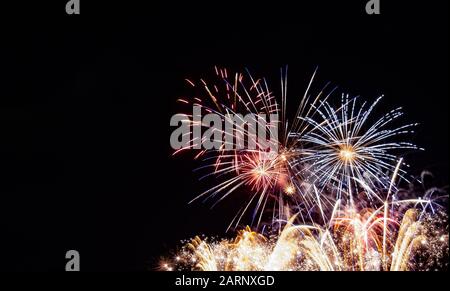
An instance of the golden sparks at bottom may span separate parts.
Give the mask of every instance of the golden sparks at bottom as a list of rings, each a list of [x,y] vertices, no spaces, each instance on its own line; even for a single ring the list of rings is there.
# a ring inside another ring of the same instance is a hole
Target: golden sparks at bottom
[[[330,271],[368,271],[372,270],[397,271],[424,271],[448,269],[448,234],[447,215],[443,213],[423,216],[418,210],[412,208],[406,211],[400,220],[390,218],[387,224],[372,211],[366,209],[360,212],[350,211],[333,219],[326,228],[315,225],[293,225],[292,220],[276,235],[267,236],[253,231],[248,227],[238,232],[234,239],[213,240],[196,237],[184,245],[174,257],[161,263],[161,270],[240,271],[313,271],[317,270]]]

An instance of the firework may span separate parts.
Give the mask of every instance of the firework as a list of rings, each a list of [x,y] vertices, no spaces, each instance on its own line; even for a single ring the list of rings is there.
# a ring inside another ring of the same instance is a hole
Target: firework
[[[205,163],[198,170],[207,172],[201,179],[215,177],[213,186],[191,200],[216,198],[214,205],[236,192],[235,199],[242,199],[243,205],[228,227],[238,227],[245,213],[253,207],[252,225],[239,230],[233,239],[212,239],[196,237],[185,244],[173,259],[164,260],[161,264],[162,270],[232,270],[236,271],[263,270],[382,270],[387,271],[448,269],[448,227],[446,209],[448,193],[440,188],[431,188],[424,192],[412,186],[403,190],[399,185],[404,182],[420,184],[429,173],[423,173],[420,179],[410,179],[403,167],[408,166],[400,156],[406,151],[421,149],[411,142],[401,141],[401,137],[414,132],[415,123],[394,126],[403,113],[399,107],[377,118],[371,118],[382,96],[370,104],[343,94],[337,107],[330,100],[335,88],[326,92],[327,85],[317,94],[310,93],[315,74],[314,72],[291,123],[287,113],[287,69],[281,71],[281,93],[278,97],[270,90],[266,79],[256,79],[250,74],[235,73],[229,77],[227,69],[216,69],[217,82],[209,83],[202,79],[199,83],[187,80],[192,87],[198,90],[195,97],[179,99],[180,102],[200,107],[200,111],[187,115],[184,121],[196,130],[209,125],[198,117],[204,112],[217,114],[222,122],[227,122],[230,112],[241,117],[247,113],[276,115],[276,122],[267,124],[258,119],[256,125],[271,137],[269,144],[274,151],[267,152],[267,139],[262,143],[247,126],[237,126],[233,134],[222,129],[213,131],[215,143],[219,138],[226,142],[214,150],[200,148],[206,138],[193,137],[186,146],[175,151],[196,150],[195,158]],[[246,144],[242,140],[252,141],[254,148],[229,148],[230,143]],[[265,212],[272,218],[260,228]]]
[[[268,155],[264,147],[249,128],[244,126],[237,126],[233,134],[222,129],[216,130],[214,138],[222,138],[226,141],[218,149],[208,150],[200,148],[205,138],[192,137],[187,146],[175,151],[175,154],[189,149],[197,151],[194,159],[201,159],[204,164],[196,171],[207,171],[200,179],[215,176],[214,186],[200,194],[191,201],[216,197],[216,204],[240,189],[249,195],[241,195],[243,206],[229,225],[237,227],[247,211],[253,209],[252,224],[259,225],[266,209],[270,209],[273,222],[287,217],[286,209],[302,210],[301,217],[306,221],[311,219],[311,214],[326,209],[331,210],[337,199],[353,199],[352,192],[359,192],[357,185],[366,183],[370,187],[378,186],[385,187],[389,182],[389,178],[395,169],[398,158],[390,151],[402,149],[418,149],[412,143],[388,141],[392,138],[411,132],[412,124],[390,129],[385,127],[402,115],[400,109],[393,110],[369,126],[369,116],[380,99],[379,97],[367,110],[365,102],[358,110],[355,99],[343,98],[339,109],[334,109],[328,101],[335,89],[325,93],[328,84],[316,95],[310,93],[315,74],[313,74],[291,123],[287,115],[287,69],[281,71],[281,92],[278,98],[269,88],[268,82],[264,79],[256,79],[250,74],[235,73],[230,76],[227,70],[215,68],[217,81],[210,84],[202,79],[197,83],[187,79],[188,84],[195,89],[195,97],[178,99],[181,103],[200,107],[201,111],[186,116],[185,122],[191,125],[194,132],[210,125],[202,123],[201,112],[217,114],[225,124],[231,113],[241,116],[251,113],[273,115],[278,118],[269,125],[258,120],[258,126],[264,127],[263,131],[276,138],[269,141],[276,150]],[[226,147],[232,143],[243,144],[245,140],[254,142],[254,149],[241,148],[237,149]],[[400,169],[399,175],[404,178],[405,172]],[[369,198],[373,198],[369,192]]]
[[[357,104],[357,98],[349,99],[348,95],[343,95],[341,104],[336,110],[327,102],[323,102],[321,108],[316,108],[322,119],[316,120],[309,118],[304,118],[313,128],[304,135],[299,137],[300,143],[306,144],[304,151],[306,155],[301,161],[310,165],[310,171],[314,174],[313,183],[321,187],[326,187],[336,192],[338,200],[342,197],[343,190],[351,196],[353,189],[357,189],[362,180],[373,188],[386,187],[390,184],[390,176],[397,170],[400,177],[406,180],[406,172],[395,166],[399,158],[391,152],[402,150],[419,150],[417,146],[409,142],[396,141],[395,139],[402,135],[413,133],[412,128],[418,124],[408,124],[397,127],[390,128],[389,125],[402,116],[401,107],[387,113],[373,123],[369,123],[371,113],[382,98],[381,96],[371,105],[367,107],[365,101],[359,108]],[[381,198],[369,196],[370,199]]]
[[[407,211],[400,214],[386,208],[357,210],[350,207],[335,213],[325,228],[316,224],[306,225],[297,225],[293,223],[294,217],[287,223],[282,231],[274,235],[265,235],[252,231],[249,227],[239,231],[235,239],[210,240],[197,237],[184,246],[174,259],[162,266],[162,270],[245,271],[277,271],[281,270],[310,271],[316,270],[327,271],[373,271],[440,270],[448,268],[448,234],[447,215],[442,210],[433,214],[424,212],[424,208],[409,207]],[[431,201],[399,201],[394,204],[404,203],[425,205]]]
[[[246,212],[254,204],[253,220],[258,225],[266,208],[270,204],[274,205],[270,209],[278,209],[277,215],[282,213],[286,203],[313,205],[317,203],[317,197],[312,195],[306,195],[310,188],[307,182],[300,178],[299,169],[301,165],[296,162],[301,154],[298,146],[298,142],[290,137],[290,131],[286,117],[286,96],[287,84],[285,76],[286,72],[282,70],[281,87],[281,105],[270,89],[265,79],[256,79],[250,74],[237,73],[229,77],[226,69],[216,69],[216,76],[220,81],[210,86],[205,80],[201,79],[198,86],[194,81],[186,80],[194,88],[201,89],[198,95],[207,97],[181,98],[179,102],[201,107],[203,112],[218,114],[225,123],[230,113],[242,116],[250,113],[255,115],[260,114],[273,115],[278,118],[270,124],[263,124],[258,120],[258,126],[263,126],[268,135],[277,138],[269,140],[270,145],[278,151],[268,154],[265,148],[249,129],[243,126],[237,126],[230,143],[234,141],[239,144],[243,140],[253,141],[256,146],[252,149],[227,149],[227,138],[231,134],[221,129],[217,136],[224,137],[226,142],[219,149],[211,150],[205,150],[199,149],[199,143],[205,142],[192,137],[187,146],[175,151],[175,154],[190,149],[198,150],[195,159],[201,159],[206,164],[196,170],[204,170],[208,172],[201,179],[214,176],[218,179],[215,185],[192,200],[206,199],[220,195],[216,203],[221,201],[238,189],[244,187],[251,192],[250,197],[231,222],[230,226],[237,226]],[[321,92],[312,102],[306,92],[299,107],[297,114],[307,117],[314,115],[312,109],[306,105],[315,105],[323,93]],[[194,127],[209,126],[199,121],[193,113],[186,121]],[[293,127],[298,131],[304,131],[304,122],[296,118]]]

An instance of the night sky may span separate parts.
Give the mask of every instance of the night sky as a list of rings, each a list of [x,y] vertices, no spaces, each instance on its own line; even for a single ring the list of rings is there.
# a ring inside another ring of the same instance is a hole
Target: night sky
[[[33,1],[31,5],[21,1],[13,6],[2,4],[0,65],[0,270],[64,270],[66,250],[74,249],[80,252],[83,270],[154,270],[160,256],[169,254],[183,240],[196,234],[223,235],[240,202],[231,198],[211,210],[211,204],[186,203],[208,187],[193,170],[198,166],[189,155],[173,157],[169,142],[171,116],[181,109],[175,100],[189,92],[184,78],[197,79],[214,74],[214,65],[240,71],[248,68],[257,75],[267,77],[274,90],[278,90],[280,68],[289,64],[289,98],[295,102],[303,93],[314,70],[318,65],[317,88],[329,81],[341,91],[373,100],[381,94],[386,95],[377,112],[382,113],[399,106],[407,113],[402,121],[421,123],[411,141],[425,148],[424,152],[408,153],[405,157],[414,176],[427,169],[434,173],[436,185],[443,186],[448,184],[448,1],[382,1],[382,15],[366,15],[364,8],[366,1],[244,1],[201,1],[183,4],[167,1],[129,1],[115,2],[81,0],[81,15],[65,15],[65,1]]]

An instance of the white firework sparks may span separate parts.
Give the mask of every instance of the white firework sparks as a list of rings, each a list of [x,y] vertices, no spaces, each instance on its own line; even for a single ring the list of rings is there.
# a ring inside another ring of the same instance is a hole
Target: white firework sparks
[[[369,107],[365,101],[359,108],[357,98],[349,99],[348,95],[343,95],[341,105],[336,109],[327,102],[322,102],[321,107],[317,109],[321,117],[320,121],[309,118],[304,118],[313,128],[303,136],[299,136],[299,141],[306,145],[304,149],[305,155],[301,161],[308,165],[309,172],[314,174],[311,181],[322,189],[326,188],[336,192],[338,200],[342,198],[342,193],[347,193],[350,199],[354,199],[352,193],[358,192],[358,185],[365,182],[372,188],[386,188],[390,183],[390,178],[397,168],[400,177],[407,180],[405,171],[396,167],[399,157],[394,153],[400,150],[420,150],[417,146],[409,142],[396,141],[402,135],[413,133],[412,128],[418,124],[413,123],[391,128],[389,126],[403,114],[400,107],[389,112],[370,124],[370,118],[376,106],[383,96],[379,97]]]

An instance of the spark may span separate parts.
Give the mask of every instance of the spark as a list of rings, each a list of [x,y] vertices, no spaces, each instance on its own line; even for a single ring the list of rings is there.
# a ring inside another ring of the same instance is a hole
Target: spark
[[[448,219],[444,213],[440,218],[428,216],[424,219],[419,219],[418,212],[415,208],[410,208],[403,214],[403,218],[389,218],[387,237],[388,244],[387,253],[383,254],[381,243],[384,230],[384,225],[383,215],[373,215],[378,212],[372,208],[359,211],[344,211],[330,221],[330,229],[316,225],[297,225],[293,223],[295,217],[289,221],[279,235],[273,236],[265,236],[252,230],[248,227],[238,232],[236,238],[216,241],[203,240],[197,237],[183,248],[180,254],[181,260],[176,262],[180,270],[223,271],[311,271],[315,270],[330,271],[371,271],[382,270],[386,271],[427,270],[437,264],[443,267],[448,266],[448,237],[443,239],[446,243],[442,245],[442,236],[436,236],[433,231],[434,224],[439,224]],[[192,257],[200,258],[198,262],[190,263]]]
[[[328,189],[335,192],[339,200],[345,193],[353,200],[352,193],[359,190],[362,181],[372,188],[385,188],[389,185],[391,176],[395,171],[403,180],[408,181],[405,171],[396,167],[399,157],[393,152],[401,150],[418,150],[422,149],[411,143],[395,139],[413,132],[412,128],[417,125],[413,123],[389,128],[392,123],[404,115],[400,108],[394,109],[378,118],[371,119],[374,109],[384,96],[378,97],[369,107],[365,101],[360,106],[357,102],[358,98],[351,98],[343,93],[339,107],[334,107],[328,101],[321,102],[322,108],[316,107],[321,119],[304,118],[313,128],[304,135],[299,137],[299,141],[304,145],[304,151],[308,154],[302,159],[303,163],[311,164],[310,171],[315,174],[312,176],[313,182],[323,189]],[[373,197],[369,192],[369,199],[375,198],[381,200],[380,197]]]
[[[356,154],[352,147],[345,147],[341,149],[339,153],[339,156],[344,163],[352,163],[352,162],[354,159]]]
[[[288,195],[293,195],[295,192],[295,187],[291,184],[289,185],[288,185],[284,188],[284,192]]]

